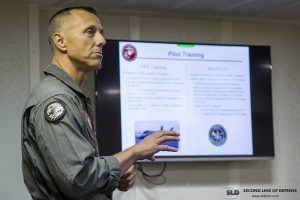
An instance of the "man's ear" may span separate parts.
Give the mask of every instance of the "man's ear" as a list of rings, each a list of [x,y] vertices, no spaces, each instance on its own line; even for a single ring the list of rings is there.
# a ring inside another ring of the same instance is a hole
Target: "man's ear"
[[[62,33],[54,33],[53,38],[54,46],[55,44],[56,48],[63,52],[66,52],[67,50],[67,48],[65,42],[64,37]]]

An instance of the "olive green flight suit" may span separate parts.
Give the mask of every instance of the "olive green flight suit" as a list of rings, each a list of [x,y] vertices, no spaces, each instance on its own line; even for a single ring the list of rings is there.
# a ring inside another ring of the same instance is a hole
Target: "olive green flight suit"
[[[118,185],[120,174],[120,167],[118,162],[114,156],[100,156],[96,137],[92,123],[92,118],[90,104],[90,99],[84,95],[78,85],[60,68],[51,64],[44,73],[47,76],[37,85],[28,99],[24,108],[22,119],[22,165],[24,181],[31,195],[34,200],[67,200],[71,199],[86,200],[107,200],[112,198],[112,193]]]

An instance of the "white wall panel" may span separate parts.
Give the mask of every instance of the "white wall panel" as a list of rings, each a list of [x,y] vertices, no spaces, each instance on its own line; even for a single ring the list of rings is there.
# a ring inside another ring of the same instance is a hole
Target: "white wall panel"
[[[0,163],[0,199],[7,200],[13,200],[28,199],[28,194],[24,186],[21,168],[21,151],[20,146],[21,128],[21,114],[26,99],[29,94],[29,65],[28,42],[28,23],[27,18],[28,12],[28,6],[25,4],[20,4],[0,3],[0,72]]]

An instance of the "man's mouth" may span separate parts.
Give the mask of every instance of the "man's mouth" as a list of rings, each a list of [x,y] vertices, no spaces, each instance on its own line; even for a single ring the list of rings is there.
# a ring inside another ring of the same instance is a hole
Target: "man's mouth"
[[[103,56],[102,52],[93,52],[92,54],[96,56],[98,57],[96,58],[102,58]]]

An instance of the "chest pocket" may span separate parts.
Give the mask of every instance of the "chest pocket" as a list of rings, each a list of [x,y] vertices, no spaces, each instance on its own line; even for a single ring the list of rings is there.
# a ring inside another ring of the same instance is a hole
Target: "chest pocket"
[[[82,133],[84,136],[94,148],[95,150],[96,156],[98,156],[99,155],[98,144],[96,137],[95,131],[93,125],[91,113],[90,104],[87,100],[86,98],[81,97],[78,99],[79,101],[82,112],[83,123],[84,133]]]
[[[85,136],[86,136],[89,141],[95,149],[99,149],[98,148],[96,140],[96,137],[93,127],[91,120],[87,112],[85,111],[83,111],[84,123]]]
[[[92,124],[91,120],[87,112],[84,111],[83,116],[84,114],[85,124],[87,131],[93,135],[95,135]]]

